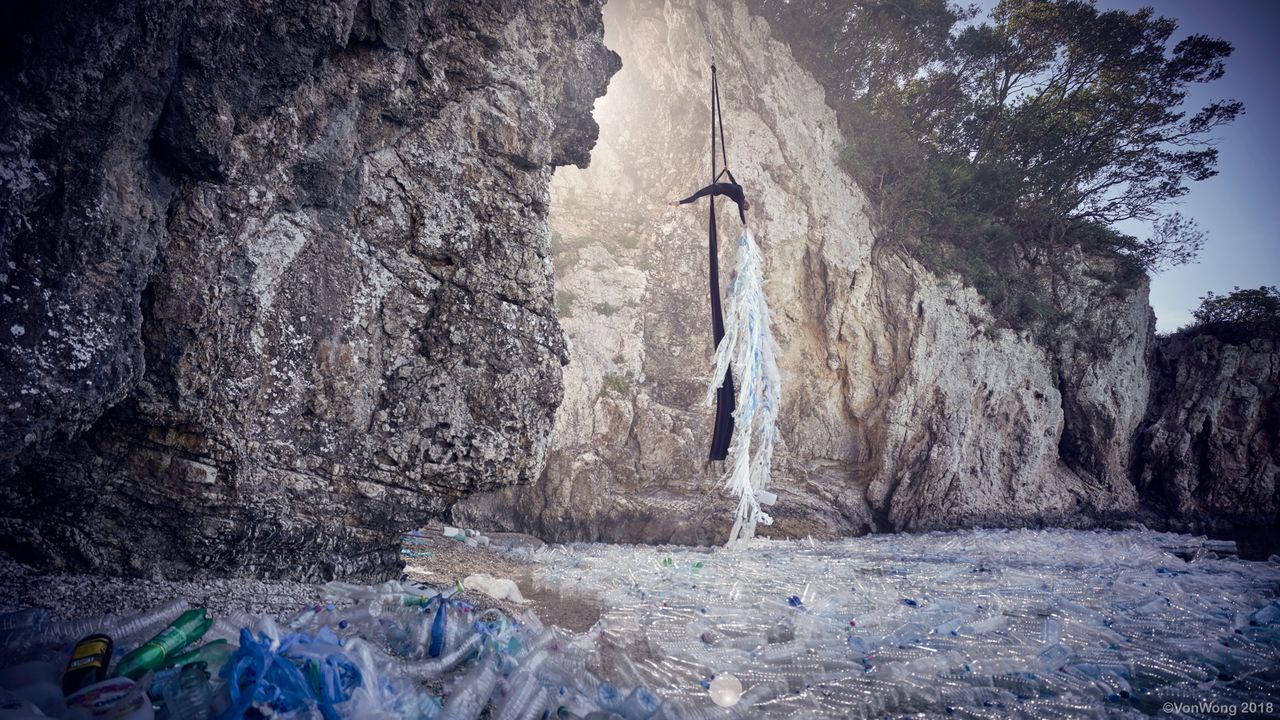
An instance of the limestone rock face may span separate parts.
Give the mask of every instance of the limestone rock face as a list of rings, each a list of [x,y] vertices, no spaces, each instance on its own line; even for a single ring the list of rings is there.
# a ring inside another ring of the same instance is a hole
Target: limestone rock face
[[[134,573],[232,572],[305,578],[384,575],[398,568],[397,536],[472,491],[535,480],[542,468],[567,354],[554,309],[547,221],[549,180],[556,165],[585,165],[598,128],[589,113],[619,62],[603,45],[599,3],[556,0],[463,2],[131,0],[107,4],[50,3],[8,27],[0,75],[0,252],[4,255],[0,377],[7,403],[0,432],[0,538],[24,559],[49,565]]]
[[[550,539],[714,543],[727,539],[733,503],[706,462],[712,410],[702,404],[713,354],[708,301],[706,203],[672,209],[664,204],[709,182],[709,34],[715,40],[730,165],[753,204],[747,218],[762,247],[783,377],[782,444],[774,460],[775,524],[760,533],[801,537],[983,525],[1090,524],[1135,510],[1138,500],[1128,473],[1133,437],[1146,409],[1148,345],[1152,322],[1144,282],[1111,298],[1088,281],[1086,261],[1059,300],[1065,312],[1088,307],[1093,315],[1050,348],[998,326],[976,292],[935,276],[894,248],[877,244],[863,194],[839,165],[842,138],[819,85],[741,2],[613,0],[605,8],[607,44],[623,56],[624,66],[595,110],[602,138],[588,170],[561,169],[551,185],[558,305],[571,344],[564,403],[557,414],[546,474],[535,487],[509,487],[467,498],[453,509],[457,521],[518,528]],[[741,227],[733,203],[720,203],[721,267],[732,267],[734,237]]]
[[[1226,531],[1246,527],[1276,527],[1280,522],[1280,351],[1274,339],[1256,339],[1250,342],[1227,343],[1208,334],[1177,334],[1159,340],[1155,347],[1151,408],[1139,442],[1140,458],[1139,486],[1176,524],[1196,532]]]

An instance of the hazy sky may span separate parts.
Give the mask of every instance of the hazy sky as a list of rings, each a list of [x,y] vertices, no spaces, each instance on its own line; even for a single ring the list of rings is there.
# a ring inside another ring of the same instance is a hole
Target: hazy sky
[[[1165,333],[1189,322],[1199,297],[1209,290],[1223,294],[1238,285],[1243,288],[1280,284],[1280,114],[1280,0],[1097,0],[1098,8],[1130,11],[1151,6],[1158,15],[1179,20],[1172,44],[1191,34],[1204,34],[1229,40],[1234,47],[1223,78],[1210,84],[1193,86],[1188,97],[1189,115],[1211,99],[1231,98],[1244,102],[1245,115],[1216,132],[1220,154],[1217,177],[1191,185],[1191,192],[1181,200],[1180,213],[1196,219],[1208,235],[1198,263],[1167,271],[1153,277],[1151,299],[1159,330]],[[1120,229],[1144,238],[1148,231],[1141,226]],[[981,5],[989,9],[995,1],[987,0]]]

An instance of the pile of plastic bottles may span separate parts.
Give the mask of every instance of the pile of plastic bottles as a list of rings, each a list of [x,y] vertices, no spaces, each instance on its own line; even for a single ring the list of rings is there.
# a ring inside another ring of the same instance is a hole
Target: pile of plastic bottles
[[[591,642],[545,626],[530,612],[517,621],[494,609],[480,611],[446,593],[416,584],[387,583],[369,587],[336,582],[324,586],[325,603],[306,607],[287,620],[236,612],[216,620],[180,601],[128,618],[101,617],[50,623],[46,611],[34,608],[1,616],[0,718],[128,718],[132,720],[198,720],[269,717],[460,719],[478,718],[487,710],[490,718],[510,720],[550,717],[587,717],[596,712],[633,720],[648,720],[658,709],[658,700],[643,687],[623,689],[597,680],[586,670]]]
[[[609,609],[594,629],[603,674],[621,683],[648,687],[663,699],[664,714],[688,718],[878,717],[920,713],[938,717],[1086,717],[1227,712],[1280,714],[1280,557],[1253,563],[1215,554],[1224,544],[1185,536],[1142,531],[1109,532],[980,530],[963,532],[872,536],[833,542],[758,540],[740,551],[598,545],[553,546],[531,554],[541,565],[534,583],[559,592],[596,594]]]
[[[534,582],[557,594],[593,596],[606,611],[590,631],[574,636],[544,625],[530,612],[516,620],[495,609],[479,611],[447,591],[396,581],[374,586],[329,582],[314,603],[285,619],[237,612],[215,619],[178,601],[132,617],[102,617],[53,622],[42,609],[0,615],[0,720],[47,717],[195,720],[271,717],[283,718],[692,720],[704,718],[1000,717],[1280,714],[1280,556],[1263,563],[1218,556],[1231,547],[1191,537],[1147,532],[985,531],[875,536],[831,542],[757,540],[738,550],[592,545],[511,550],[535,564]]]

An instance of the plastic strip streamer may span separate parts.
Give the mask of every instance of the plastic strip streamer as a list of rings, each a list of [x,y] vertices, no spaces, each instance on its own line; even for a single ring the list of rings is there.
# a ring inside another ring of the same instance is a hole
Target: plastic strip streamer
[[[776,421],[780,402],[780,380],[776,360],[778,350],[770,327],[770,315],[763,281],[763,261],[752,232],[748,227],[738,238],[738,258],[734,277],[730,285],[729,307],[725,335],[717,347],[712,383],[707,392],[706,403],[712,403],[731,364],[739,381],[734,417],[735,427],[724,480],[726,488],[739,499],[734,522],[727,545],[732,548],[754,537],[757,524],[770,525],[773,519],[760,508],[772,500],[773,495],[767,491],[772,455],[778,436]],[[753,457],[751,451],[753,435],[758,440]]]

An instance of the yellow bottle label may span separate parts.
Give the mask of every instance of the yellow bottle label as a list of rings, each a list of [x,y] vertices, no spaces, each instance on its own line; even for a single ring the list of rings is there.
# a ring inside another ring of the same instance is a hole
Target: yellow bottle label
[[[77,645],[74,649],[72,659],[77,660],[99,654],[105,654],[107,647],[107,642],[104,640],[94,640],[92,641],[84,642]]]
[[[69,662],[67,668],[67,672],[90,667],[103,667],[102,657],[94,657],[90,657],[76,658]]]

